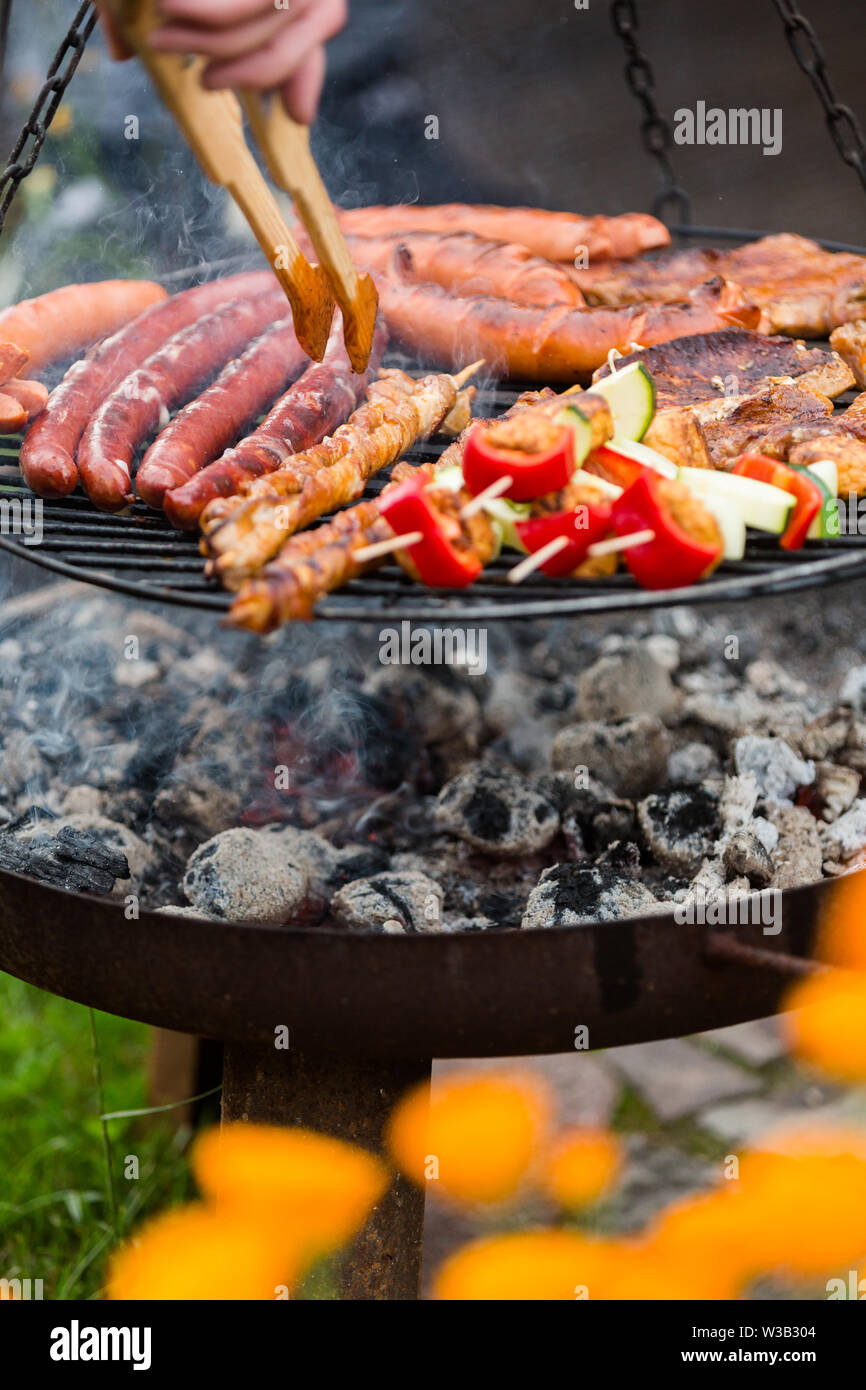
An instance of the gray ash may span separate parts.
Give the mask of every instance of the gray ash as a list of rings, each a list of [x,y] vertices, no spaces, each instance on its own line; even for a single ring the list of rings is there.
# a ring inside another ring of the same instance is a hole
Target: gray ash
[[[814,659],[827,605],[801,597],[794,614],[776,604],[754,612],[703,617],[682,609],[633,622],[625,638],[589,621],[489,629],[489,669],[484,676],[445,666],[382,666],[374,630],[311,626],[280,633],[266,642],[216,631],[194,614],[170,622],[157,613],[86,592],[57,602],[48,590],[45,608],[0,627],[0,865],[71,890],[138,895],[142,906],[227,920],[398,932],[539,928],[647,914],[699,894],[787,886],[842,872],[866,849],[866,669],[859,662],[859,600],[848,625],[834,614],[832,643]],[[730,632],[741,634],[741,661],[724,659]]]

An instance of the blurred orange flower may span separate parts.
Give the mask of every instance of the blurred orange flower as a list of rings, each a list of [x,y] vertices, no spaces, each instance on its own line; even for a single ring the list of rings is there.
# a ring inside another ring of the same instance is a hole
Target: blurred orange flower
[[[595,1201],[613,1184],[621,1169],[623,1161],[621,1147],[613,1135],[604,1130],[588,1128],[577,1128],[564,1131],[556,1138],[544,1160],[542,1179],[545,1190],[559,1206],[566,1210],[576,1210]]]
[[[440,1300],[469,1300],[572,1301],[596,1296],[594,1290],[603,1278],[610,1277],[616,1262],[625,1257],[623,1244],[610,1241],[591,1241],[573,1231],[546,1229],[505,1234],[473,1241],[443,1262],[436,1280],[433,1294]]]
[[[346,1243],[357,1232],[388,1185],[389,1173],[382,1161],[366,1150],[312,1131],[239,1123],[205,1133],[194,1146],[191,1164],[201,1191],[219,1210],[263,1226],[299,1252],[305,1265]]]
[[[266,1227],[260,1227],[240,1217],[232,1217],[200,1204],[168,1211],[145,1225],[131,1242],[120,1249],[110,1262],[108,1277],[108,1297],[115,1300],[251,1300],[274,1299],[278,1285],[292,1285],[298,1273],[296,1260]]]
[[[792,1049],[798,1058],[819,1067],[841,1081],[854,1082],[866,1080],[866,974],[837,968],[818,973],[800,982],[788,993],[787,1006],[795,1012],[784,1015],[784,1026]]]
[[[841,877],[831,893],[829,905],[822,918],[818,936],[817,956],[823,961],[841,968],[866,971],[866,872],[859,872]]]
[[[698,1276],[706,1287],[715,1286],[718,1291],[708,1296],[732,1299],[751,1280],[766,1268],[761,1235],[753,1230],[753,1213],[746,1201],[739,1185],[727,1184],[707,1193],[682,1199],[672,1204],[657,1216],[646,1231],[645,1244],[648,1256],[669,1272],[672,1279],[687,1283]],[[694,1292],[689,1297],[701,1296]]]
[[[549,1109],[546,1091],[530,1076],[493,1072],[437,1084],[432,1093],[427,1083],[412,1089],[394,1109],[386,1130],[387,1146],[401,1170],[419,1185],[433,1179],[454,1200],[469,1203],[499,1203],[513,1196],[526,1178],[546,1131]]]

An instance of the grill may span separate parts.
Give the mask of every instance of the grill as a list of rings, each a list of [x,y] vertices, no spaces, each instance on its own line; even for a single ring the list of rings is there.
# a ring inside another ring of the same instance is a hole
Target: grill
[[[708,604],[749,599],[819,585],[837,583],[866,574],[866,536],[847,535],[829,542],[813,542],[797,553],[782,551],[773,537],[753,534],[743,561],[724,563],[710,579],[692,587],[660,591],[644,591],[625,573],[594,581],[554,581],[536,573],[516,589],[507,583],[507,572],[516,562],[515,556],[503,556],[487,568],[480,580],[467,591],[429,591],[410,581],[396,565],[367,574],[319,603],[315,615],[321,619],[372,623],[409,621],[456,624],[500,620],[575,616],[694,603]],[[40,546],[26,546],[0,531],[0,547],[51,571],[139,598],[225,613],[232,597],[205,579],[196,537],[180,533],[142,503],[135,503],[126,514],[112,516],[96,511],[82,492],[42,506],[44,540]],[[0,496],[10,503],[36,500],[22,482],[17,465],[18,439],[0,436]],[[479,390],[475,408],[480,415],[494,415],[510,407],[524,386],[510,381]],[[707,227],[675,228],[680,237],[743,243],[768,233]],[[411,450],[406,457],[415,463],[437,458],[445,445],[432,440]],[[387,471],[372,479],[364,496],[375,496],[387,482]],[[865,249],[833,241],[821,242],[829,250],[866,253]],[[853,398],[849,394],[838,401],[841,408]]]

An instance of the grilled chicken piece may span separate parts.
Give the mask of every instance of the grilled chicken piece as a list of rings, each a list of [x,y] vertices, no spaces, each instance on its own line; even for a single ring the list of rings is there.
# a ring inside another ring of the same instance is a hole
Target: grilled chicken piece
[[[832,401],[822,393],[798,381],[783,379],[768,381],[740,396],[723,396],[686,407],[677,407],[657,412],[644,438],[645,442],[677,463],[700,467],[724,467],[742,453],[761,449],[760,441],[797,423],[824,422],[833,412]]]
[[[766,237],[732,250],[690,249],[632,261],[596,262],[590,269],[573,273],[590,304],[620,307],[644,302],[678,300],[714,274],[737,283],[747,297],[762,308],[761,332],[813,338],[826,337],[831,330],[856,318],[866,297],[866,256],[826,251],[813,241],[789,233]]]
[[[723,329],[706,334],[683,337],[632,353],[616,362],[617,370],[634,361],[642,361],[655,381],[658,410],[690,405],[720,397],[748,393],[772,379],[793,377],[798,383],[817,389],[831,399],[856,384],[849,359],[820,348],[807,348],[803,341],[776,336],[768,337],[746,329]],[[610,374],[610,367],[606,365],[595,374],[594,381]],[[861,325],[866,335],[866,321]],[[861,349],[866,352],[866,340]]]
[[[834,330],[830,337],[831,345],[851,370],[858,386],[866,389],[866,319],[859,319],[855,321],[845,324]]]

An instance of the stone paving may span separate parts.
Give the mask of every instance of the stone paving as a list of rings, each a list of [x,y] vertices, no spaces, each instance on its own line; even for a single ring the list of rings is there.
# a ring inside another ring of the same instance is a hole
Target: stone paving
[[[625,1171],[614,1193],[592,1213],[591,1228],[600,1231],[628,1231],[640,1229],[655,1213],[677,1198],[704,1189],[717,1179],[724,1156],[746,1146],[767,1131],[789,1123],[866,1122],[866,1090],[845,1091],[795,1065],[787,1058],[781,1021],[773,1017],[712,1031],[690,1038],[664,1040],[600,1052],[500,1060],[438,1062],[434,1066],[434,1080],[467,1071],[512,1065],[534,1069],[553,1091],[559,1124],[610,1125],[622,1138],[627,1156]],[[431,1273],[446,1254],[484,1228],[435,1201],[427,1201],[424,1282],[428,1292]],[[822,1297],[822,1292],[766,1284],[751,1291],[754,1298]],[[521,1210],[517,1225],[550,1220],[551,1214],[539,1201]]]

